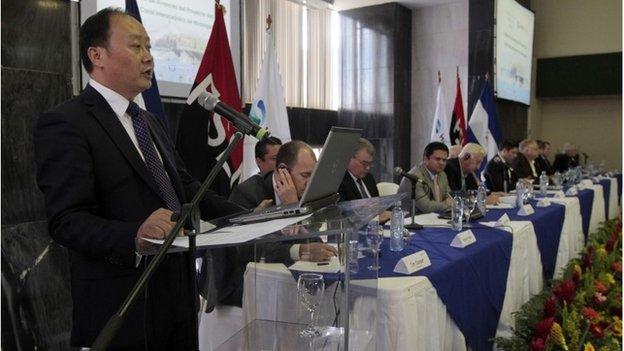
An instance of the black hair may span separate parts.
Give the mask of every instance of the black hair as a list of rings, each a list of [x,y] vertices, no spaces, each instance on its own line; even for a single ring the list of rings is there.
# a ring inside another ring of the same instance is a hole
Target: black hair
[[[440,150],[445,151],[448,155],[449,153],[449,149],[444,143],[436,141],[430,143],[425,147],[424,152],[424,156],[425,158],[429,158],[436,150]]]
[[[538,147],[539,149],[543,149],[547,146],[545,145],[550,145],[550,142],[541,140],[537,140]]]
[[[510,150],[516,148],[518,148],[518,143],[517,141],[506,139],[508,140],[503,140],[499,145],[499,150]]]
[[[91,61],[88,56],[88,48],[97,46],[104,47],[108,47],[108,42],[110,35],[110,20],[113,15],[129,15],[126,12],[119,8],[108,7],[99,11],[87,19],[80,28],[79,37],[79,45],[80,57],[85,70],[89,73],[94,69]]]
[[[282,145],[282,141],[278,138],[274,137],[270,137],[257,142],[255,146],[255,157],[264,160],[264,157],[267,153],[267,146],[271,145],[274,146],[278,145]]]

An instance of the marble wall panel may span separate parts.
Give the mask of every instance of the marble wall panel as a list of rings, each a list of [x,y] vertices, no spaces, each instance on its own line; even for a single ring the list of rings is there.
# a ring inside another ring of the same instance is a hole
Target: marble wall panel
[[[409,138],[411,107],[411,69],[412,61],[411,42],[412,34],[410,29],[412,18],[411,11],[395,2],[379,5],[354,9],[340,12],[341,18],[341,104],[338,114],[338,125],[363,129],[363,136],[371,141],[377,150],[374,167],[371,171],[377,180],[389,181],[393,179],[393,168],[398,165],[408,168],[410,155]]]
[[[465,109],[467,89],[468,63],[468,0],[451,3],[436,5],[417,9],[413,14],[413,40],[412,44],[413,58],[412,65],[413,71],[412,78],[411,113],[411,166],[421,162],[423,149],[430,140],[432,126],[435,113],[438,83],[438,70],[442,79],[442,91],[446,116],[450,118],[456,94],[456,76],[458,68],[461,81],[462,95]]]
[[[9,225],[2,225],[1,248],[2,254],[2,291],[3,299],[2,322],[2,349],[23,349],[68,350],[71,325],[71,306],[68,263],[66,250],[53,242],[47,233],[47,221],[38,221]],[[8,345],[19,346],[14,348]]]
[[[71,97],[71,81],[68,75],[2,67],[1,92],[2,97],[1,112],[2,158],[1,162],[2,168],[2,224],[10,224],[45,219],[45,212],[42,195],[36,185],[36,166],[34,160],[33,134],[37,120],[41,113]]]
[[[2,66],[7,67],[27,69],[41,71],[71,74],[70,25],[70,1],[50,0],[22,0],[18,1],[1,1],[2,18],[1,25]]]

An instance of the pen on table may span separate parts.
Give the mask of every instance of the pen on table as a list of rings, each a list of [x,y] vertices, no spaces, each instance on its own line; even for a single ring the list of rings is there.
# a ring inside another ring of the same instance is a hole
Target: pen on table
[[[319,262],[318,261],[317,266],[329,265],[329,262]]]

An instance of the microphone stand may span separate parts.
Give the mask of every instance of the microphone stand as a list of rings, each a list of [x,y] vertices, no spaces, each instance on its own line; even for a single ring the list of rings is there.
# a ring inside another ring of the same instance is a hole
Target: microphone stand
[[[189,231],[189,249],[187,254],[189,259],[190,282],[189,286],[192,298],[193,312],[197,310],[198,291],[196,286],[195,255],[196,245],[195,236],[200,229],[198,205],[213,182],[223,165],[227,160],[234,149],[239,143],[243,136],[242,132],[236,132],[228,146],[202,184],[190,203],[183,204],[180,215],[173,214],[172,218],[176,223],[155,255],[137,281],[116,314],[111,317],[96,339],[90,349],[95,351],[106,350],[122,325],[127,314],[164,258],[177,235],[189,220],[196,231]],[[195,313],[190,313],[191,323],[195,337],[195,350],[199,350],[198,343],[198,320]]]
[[[405,225],[405,228],[409,230],[418,230],[423,229],[423,226],[419,224],[415,223],[416,201],[416,182],[409,178],[406,178],[410,180],[411,184],[411,220],[412,218],[411,224],[407,225]]]

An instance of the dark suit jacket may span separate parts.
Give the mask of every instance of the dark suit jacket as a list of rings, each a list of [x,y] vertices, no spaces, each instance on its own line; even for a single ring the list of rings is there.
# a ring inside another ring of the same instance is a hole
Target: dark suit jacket
[[[563,154],[556,154],[554,162],[553,167],[555,171],[558,171],[562,173],[566,171],[570,168],[575,167],[579,165],[578,157],[576,158],[567,155],[562,153]]]
[[[518,179],[515,170],[509,165],[503,161],[499,155],[497,155],[488,162],[485,172],[485,182],[488,189],[495,192],[504,191],[504,182],[507,181],[507,191],[515,190],[515,185]]]
[[[273,171],[260,175],[255,175],[236,186],[230,195],[229,200],[247,209],[253,209],[259,205],[264,199],[272,199],[275,205],[275,197],[272,183]],[[277,243],[269,243],[256,246],[261,251],[254,254],[252,245],[239,250],[244,262],[249,262],[256,261],[261,257],[265,257],[265,262],[281,262],[287,265],[294,263],[290,256],[290,248],[293,242],[291,241],[285,241]]]
[[[449,185],[452,191],[462,191],[462,176],[460,167],[459,158],[452,158],[448,160],[444,171],[446,174]],[[478,184],[474,174],[465,175],[466,190],[475,190],[478,188]]]
[[[361,194],[357,185],[353,179],[347,171],[344,176],[339,188],[340,201],[347,201],[354,200],[362,198]],[[368,191],[371,197],[378,197],[379,194],[375,180],[372,174],[368,173],[362,180]]]
[[[540,155],[535,161],[536,166],[538,174],[541,174],[542,171],[545,171],[547,175],[551,175],[555,173],[554,172],[553,167],[548,159],[542,155]]]
[[[527,158],[521,153],[519,153],[515,160],[513,167],[519,179],[529,178],[532,179],[538,179],[540,175],[534,176],[529,162]],[[538,170],[536,165],[536,167],[536,173]]]
[[[82,94],[54,108],[39,118],[35,134],[35,154],[38,184],[45,196],[50,235],[56,241],[69,249],[73,308],[73,320],[71,344],[75,346],[90,346],[107,321],[118,309],[144,268],[144,264],[135,268],[135,237],[140,225],[155,210],[166,206],[145,164],[118,118],[103,97],[88,85]],[[187,293],[188,276],[185,257],[181,254],[169,254],[163,261],[135,306],[129,313],[111,347],[120,347],[139,344],[151,339],[157,333],[161,324],[178,322],[191,315],[193,301]],[[161,122],[151,114],[148,123],[155,144],[161,155],[165,169],[182,204],[197,191],[200,185],[189,176],[173,147]],[[214,194],[208,194],[201,207],[204,218],[222,216],[240,209]]]

